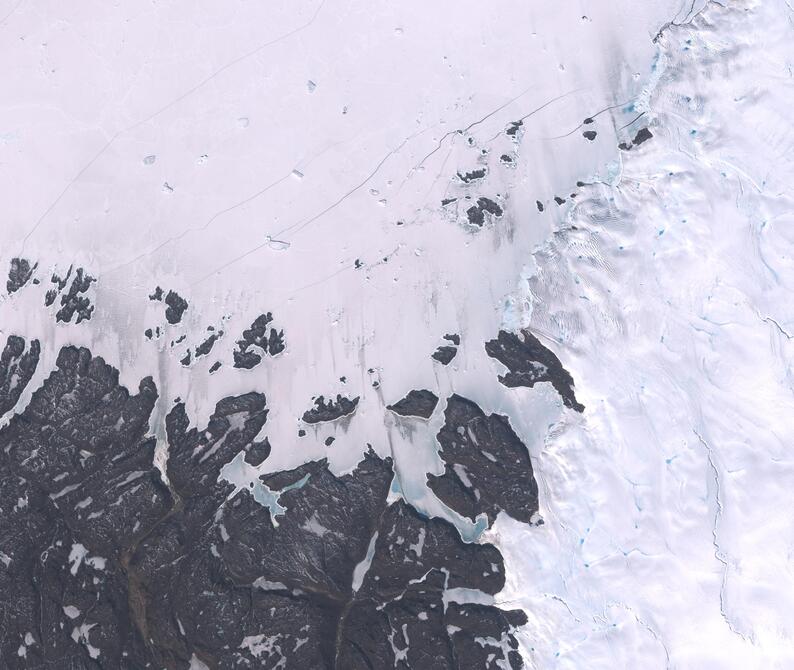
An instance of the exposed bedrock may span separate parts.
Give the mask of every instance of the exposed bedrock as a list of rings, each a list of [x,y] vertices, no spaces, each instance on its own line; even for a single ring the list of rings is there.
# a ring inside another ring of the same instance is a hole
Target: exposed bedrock
[[[24,258],[15,257],[11,260],[8,277],[6,284],[7,293],[12,294],[26,285],[28,281],[32,278],[33,274],[37,267],[37,263],[31,265],[30,261]]]
[[[0,415],[4,414],[14,407],[35,372],[40,356],[40,341],[33,339],[28,346],[23,338],[15,335],[10,335],[0,357]]]
[[[311,424],[334,421],[354,413],[357,407],[360,398],[358,396],[350,399],[337,393],[336,400],[332,399],[326,400],[324,396],[318,396],[314,401],[314,406],[303,413],[302,420],[306,423]]]
[[[235,368],[251,369],[257,366],[263,359],[264,355],[276,356],[286,348],[283,330],[278,330],[270,325],[273,320],[272,314],[268,312],[258,316],[252,323],[250,327],[242,332],[242,336],[237,343],[237,348],[233,353]]]
[[[455,394],[448,399],[444,415],[445,423],[436,437],[441,448],[439,454],[446,466],[443,475],[428,475],[428,484],[438,497],[458,513],[473,520],[480,514],[486,514],[491,524],[501,510],[520,521],[529,522],[538,508],[538,489],[527,449],[511,427],[507,417],[496,414],[487,415],[472,401]]]
[[[50,281],[55,286],[45,292],[45,306],[53,305],[60,294],[60,307],[56,313],[56,321],[70,323],[76,314],[76,322],[79,323],[84,320],[90,320],[94,310],[94,306],[87,294],[92,283],[96,282],[95,278],[85,272],[83,268],[78,268],[72,278],[73,267],[71,265],[65,276],[61,278],[58,274],[53,274]],[[72,280],[68,290],[64,290],[71,279]]]
[[[547,348],[528,330],[524,329],[517,333],[513,332],[500,331],[496,339],[485,342],[486,353],[500,362],[508,369],[507,374],[498,376],[499,382],[508,387],[532,387],[539,382],[550,382],[562,399],[564,405],[578,412],[584,412],[584,406],[576,400],[574,392],[574,380],[553,352]]]
[[[438,397],[432,392],[425,389],[419,390],[412,390],[403,398],[391,405],[386,408],[401,416],[416,417],[427,419],[431,416],[438,402]]]
[[[455,527],[442,520],[425,518],[403,502],[386,502],[394,473],[391,462],[369,451],[352,473],[336,477],[323,459],[261,477],[263,485],[278,494],[284,513],[274,517],[252,494],[218,478],[222,468],[242,452],[249,463],[258,464],[268,457],[270,446],[258,437],[267,420],[266,398],[259,392],[221,399],[204,427],[192,426],[181,401],[173,406],[166,419],[168,485],[152,465],[156,439],[148,437],[157,391],[151,378],[143,378],[134,394],[119,384],[118,372],[84,348],[64,347],[53,370],[25,406],[0,432],[0,590],[3,596],[0,668],[46,667],[92,669],[189,668],[198,661],[213,669],[237,667],[347,669],[366,668],[521,668],[513,632],[524,616],[488,605],[455,604],[450,589],[471,589],[493,596],[505,581],[502,557],[493,545],[463,543]],[[35,368],[33,346],[11,340],[3,353],[0,381],[22,368],[19,385],[23,387]],[[4,403],[9,396],[5,386],[0,391]]]

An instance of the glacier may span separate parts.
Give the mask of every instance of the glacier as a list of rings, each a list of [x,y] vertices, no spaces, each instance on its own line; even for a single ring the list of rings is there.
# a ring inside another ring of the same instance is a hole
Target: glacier
[[[0,7],[0,54],[9,67],[0,115],[0,180],[7,205],[0,231],[1,266],[11,270],[0,304],[6,349],[0,362],[0,443],[4,446],[0,570],[9,589],[26,575],[41,591],[19,592],[4,611],[0,665],[82,667],[580,667],[783,668],[793,665],[791,529],[780,510],[794,479],[790,456],[792,372],[790,105],[792,7],[784,0],[517,3],[429,5],[422,3],[131,3],[72,7],[19,1]],[[22,527],[54,533],[50,546],[26,545]],[[238,592],[258,603],[245,623]],[[29,604],[46,593],[58,608]]]

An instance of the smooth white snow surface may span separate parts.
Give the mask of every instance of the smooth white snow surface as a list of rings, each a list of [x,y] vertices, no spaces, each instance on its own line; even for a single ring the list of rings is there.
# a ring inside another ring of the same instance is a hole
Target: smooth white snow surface
[[[412,388],[455,389],[489,410],[510,408],[481,344],[497,334],[504,306],[533,250],[553,229],[553,213],[539,214],[534,203],[571,189],[577,178],[604,170],[617,144],[611,122],[602,127],[604,142],[589,143],[572,130],[585,118],[613,105],[618,126],[636,116],[629,107],[649,78],[656,49],[650,39],[666,20],[687,10],[682,0],[665,0],[637,13],[629,0],[600,2],[585,12],[577,4],[477,3],[357,2],[340,5],[329,1],[292,3],[186,2],[146,5],[129,1],[113,5],[19,4],[0,24],[0,61],[13,64],[4,85],[14,95],[0,106],[0,178],[6,202],[0,247],[8,258],[21,253],[40,263],[41,287],[26,286],[0,307],[4,323],[44,342],[38,382],[64,343],[85,344],[121,369],[121,381],[134,390],[143,375],[153,375],[161,395],[159,419],[179,396],[202,427],[218,398],[260,389],[269,396],[268,436],[275,449],[266,466],[274,471],[328,454],[336,472],[354,468],[367,441],[386,454],[383,407]],[[52,268],[64,273],[72,262],[99,279],[90,291],[97,309],[89,325],[58,326],[40,303]],[[287,350],[249,372],[231,368],[231,352],[241,331],[266,310],[285,331]],[[356,416],[345,428],[322,424],[298,444],[296,420],[318,394],[362,396]],[[506,212],[502,220],[477,232],[461,224],[465,208],[441,208],[441,199],[467,193],[499,199]],[[162,303],[147,300],[156,285],[175,289],[191,303],[181,325],[166,325]],[[203,341],[208,325],[225,330],[211,354],[186,368],[179,363],[186,349]],[[515,169],[500,168],[499,155],[515,147],[502,131],[509,122],[527,116]],[[448,332],[461,332],[462,346],[448,369],[428,359]],[[486,181],[463,188],[454,175],[485,165],[490,169]],[[423,430],[428,462],[437,465],[430,431]],[[160,325],[165,334],[149,342],[142,332]],[[554,415],[528,404],[543,426]],[[385,428],[396,448],[405,440],[398,430]],[[206,371],[217,358],[225,363],[211,378]],[[335,449],[326,449],[324,439],[336,433]]]
[[[445,398],[453,391],[477,401],[484,411],[505,413],[530,450],[540,488],[542,527],[527,527],[502,517],[486,535],[505,552],[509,587],[496,600],[525,609],[531,620],[520,636],[529,667],[785,668],[794,665],[793,533],[786,503],[792,489],[792,210],[792,9],[784,0],[740,0],[727,6],[695,0],[560,2],[279,2],[63,3],[12,1],[0,5],[0,61],[7,64],[0,103],[1,269],[17,254],[39,263],[40,286],[29,285],[0,303],[1,331],[42,339],[42,360],[18,407],[49,373],[63,344],[85,345],[120,369],[122,382],[134,391],[141,377],[152,374],[160,394],[152,432],[163,441],[163,417],[179,396],[196,425],[204,427],[216,401],[230,394],[261,390],[268,396],[267,436],[274,450],[261,469],[274,471],[326,456],[335,472],[352,471],[368,444],[395,458],[398,491],[422,510],[454,520],[469,540],[481,532],[427,494],[425,472],[442,472],[435,442]],[[584,416],[566,410],[547,386],[507,391],[482,346],[500,329],[527,325],[553,349],[575,380]],[[90,293],[97,310],[88,324],[56,324],[42,297],[52,270],[64,273],[72,262],[98,278]],[[242,330],[267,310],[285,333],[287,349],[249,372],[231,368],[231,351]],[[316,395],[362,397],[351,419],[312,427],[298,440],[298,419]],[[464,209],[441,206],[441,199],[466,194],[498,199],[506,214],[477,231],[464,225]],[[431,389],[443,400],[428,423],[396,419],[384,406],[419,388]],[[162,304],[146,298],[157,285],[175,289],[191,303],[181,325],[166,325]],[[206,338],[208,325],[225,330],[210,355],[184,367],[179,359]],[[462,345],[448,368],[428,358],[446,333],[460,333]],[[647,123],[655,138],[623,154],[616,147]],[[264,635],[246,640],[252,652],[271,654],[276,642]],[[486,166],[483,182],[464,186],[454,175]],[[610,107],[596,118],[597,141],[584,140],[579,124]],[[507,123],[526,116],[517,144],[502,133]],[[500,154],[516,150],[514,167],[499,166]],[[164,334],[149,342],[142,332],[158,325]],[[75,548],[73,570],[89,558]]]

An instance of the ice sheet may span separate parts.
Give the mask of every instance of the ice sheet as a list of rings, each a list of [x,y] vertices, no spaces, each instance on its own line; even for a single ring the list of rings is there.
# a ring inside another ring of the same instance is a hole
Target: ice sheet
[[[259,471],[273,472],[327,456],[335,473],[351,472],[368,445],[396,460],[396,490],[424,512],[454,520],[469,540],[479,532],[426,492],[424,474],[443,471],[434,437],[442,422],[443,399],[456,391],[489,412],[505,414],[530,451],[540,487],[542,526],[520,525],[503,516],[487,535],[505,552],[509,584],[496,600],[526,609],[522,652],[531,667],[785,667],[794,661],[789,612],[794,601],[785,501],[794,479],[790,455],[792,374],[791,237],[791,8],[782,0],[721,4],[696,1],[557,3],[332,3],[292,3],[61,4],[12,2],[0,7],[0,62],[9,63],[0,104],[0,184],[6,205],[0,229],[0,268],[18,254],[38,262],[37,279],[0,302],[2,331],[42,340],[42,359],[16,410],[21,411],[65,344],[85,345],[120,369],[122,383],[131,388],[151,374],[160,393],[152,427],[165,459],[163,418],[177,397],[185,401],[193,424],[203,427],[219,398],[254,390],[266,393],[270,412],[264,432],[274,449]],[[547,386],[509,390],[498,384],[499,366],[482,348],[499,330],[529,325],[557,354],[575,379],[585,415],[567,411]],[[95,310],[90,322],[58,324],[43,303],[50,276],[75,264],[98,278],[89,291]],[[249,371],[232,368],[234,343],[257,316],[270,310],[285,335],[286,350]],[[316,395],[361,396],[351,418],[306,428],[299,420]],[[411,389],[425,388],[443,398],[429,422],[402,420],[384,409]],[[190,302],[181,324],[167,324],[161,303],[147,298],[157,285],[177,291]],[[493,198],[505,212],[480,228],[466,224],[464,196]],[[459,333],[462,345],[448,367],[429,358],[446,333]],[[180,362],[208,336],[208,326],[225,331],[208,356]],[[621,153],[616,146],[649,123],[654,139]],[[515,141],[503,131],[518,118],[524,122]],[[595,140],[583,136],[585,118],[594,118]],[[484,168],[483,179],[458,177]]]

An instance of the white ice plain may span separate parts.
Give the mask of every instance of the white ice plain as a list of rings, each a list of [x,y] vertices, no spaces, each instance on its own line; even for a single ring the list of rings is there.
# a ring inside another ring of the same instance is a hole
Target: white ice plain
[[[794,538],[788,503],[794,483],[792,396],[794,346],[792,164],[789,149],[794,138],[787,112],[794,100],[791,76],[792,10],[782,1],[709,6],[689,27],[667,30],[661,40],[660,78],[647,103],[655,139],[641,151],[625,154],[612,183],[592,187],[562,224],[562,232],[535,253],[538,270],[526,286],[532,327],[561,342],[587,411],[582,421],[568,414],[549,432],[535,462],[541,488],[542,513],[551,531],[540,534],[502,517],[492,533],[507,553],[511,585],[502,595],[505,602],[522,605],[532,619],[524,640],[537,667],[580,668],[643,667],[702,668],[794,668],[794,579],[792,561]]]
[[[91,324],[57,324],[43,305],[43,287],[27,287],[0,304],[3,331],[42,339],[43,359],[29,389],[37,387],[63,344],[84,344],[119,368],[127,387],[152,374],[161,394],[153,432],[162,438],[162,419],[176,396],[186,401],[193,422],[203,427],[216,401],[232,393],[262,390],[271,410],[265,430],[274,451],[262,468],[274,471],[327,455],[336,473],[353,469],[367,444],[395,458],[401,493],[420,509],[453,519],[470,539],[478,533],[426,493],[424,473],[442,471],[434,442],[444,404],[425,425],[400,421],[383,409],[415,387],[465,395],[487,410],[507,414],[533,456],[544,526],[529,528],[502,516],[484,535],[504,552],[509,585],[496,601],[525,609],[531,621],[521,632],[522,652],[530,668],[782,668],[794,666],[792,554],[794,538],[786,504],[794,484],[792,400],[791,201],[792,11],[785,1],[682,2],[431,3],[362,2],[106,4],[73,6],[12,1],[0,6],[0,62],[8,63],[0,109],[1,267],[20,254],[40,263],[40,278],[78,264],[97,277]],[[565,410],[549,388],[507,390],[497,383],[498,366],[482,348],[499,329],[529,325],[573,374],[584,416]],[[251,371],[233,370],[230,353],[240,332],[266,310],[285,331],[287,350]],[[352,420],[318,427],[298,442],[298,419],[316,394],[362,397]],[[477,230],[465,224],[465,208],[440,202],[465,195],[494,197],[506,213]],[[148,295],[156,285],[176,289],[191,302],[182,324],[169,326]],[[204,339],[208,325],[226,332],[209,356],[184,367],[179,359]],[[460,333],[462,345],[448,368],[428,358],[445,333]],[[648,124],[654,139],[623,153],[616,147]],[[455,175],[483,167],[487,177],[467,186]],[[508,122],[525,119],[519,142],[503,134]],[[589,142],[579,126],[589,116],[599,136]],[[164,334],[150,342],[142,331],[160,325]],[[515,155],[513,168],[500,164],[504,153]],[[209,377],[215,359],[225,364]]]

